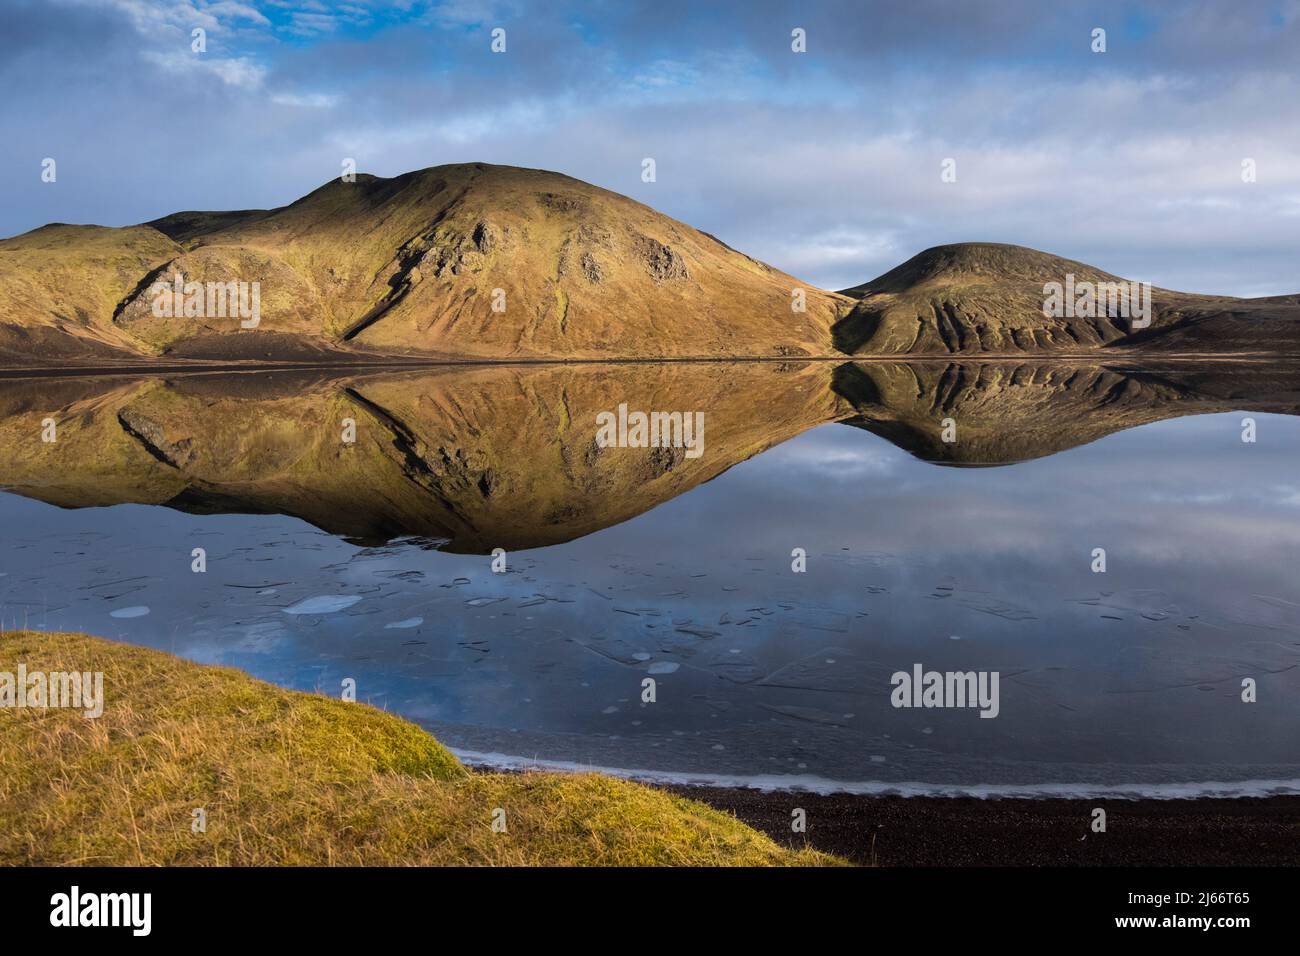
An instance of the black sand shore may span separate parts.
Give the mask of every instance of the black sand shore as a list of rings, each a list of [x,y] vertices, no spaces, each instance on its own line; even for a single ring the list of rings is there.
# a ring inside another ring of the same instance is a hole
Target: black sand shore
[[[806,845],[862,863],[888,866],[1248,866],[1300,864],[1300,796],[1155,800],[987,799],[963,797],[910,797],[770,792],[751,789],[671,786],[663,788],[723,810],[788,846]],[[1096,807],[1106,810],[1106,833],[1094,833],[1089,826]],[[792,811],[800,807],[806,812],[806,833],[792,833]]]

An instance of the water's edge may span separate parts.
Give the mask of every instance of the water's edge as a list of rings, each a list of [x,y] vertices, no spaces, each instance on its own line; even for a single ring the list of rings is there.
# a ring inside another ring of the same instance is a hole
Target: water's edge
[[[1179,783],[1100,785],[1088,783],[942,785],[917,782],[842,781],[809,775],[735,775],[630,769],[449,748],[464,763],[474,769],[508,771],[541,770],[574,773],[592,772],[648,784],[759,790],[765,792],[804,792],[822,795],[841,794],[866,796],[937,797],[991,799],[1077,799],[1169,800],[1206,798],[1231,799],[1300,795],[1300,779],[1227,782],[1214,781]]]

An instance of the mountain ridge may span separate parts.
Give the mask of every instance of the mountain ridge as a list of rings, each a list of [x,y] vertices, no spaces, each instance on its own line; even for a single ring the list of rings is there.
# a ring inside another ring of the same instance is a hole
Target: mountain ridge
[[[1249,300],[1152,289],[1152,326],[1132,329],[1112,316],[1054,318],[1043,314],[1044,282],[1122,280],[1095,267],[1023,247],[990,242],[934,246],[870,281],[840,292],[819,289],[629,197],[547,170],[472,163],[432,167],[387,178],[358,173],[353,183],[334,179],[283,207],[226,211],[186,210],[128,227],[51,224],[0,242],[0,366],[191,363],[580,360],[1071,354],[1107,349],[1300,354],[1300,294]],[[245,283],[258,290],[255,329],[227,312],[167,315],[155,308],[156,284],[177,277],[201,284]]]

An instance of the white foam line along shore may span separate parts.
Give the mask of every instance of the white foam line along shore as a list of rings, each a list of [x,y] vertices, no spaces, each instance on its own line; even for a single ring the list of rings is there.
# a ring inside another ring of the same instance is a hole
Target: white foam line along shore
[[[473,767],[511,771],[540,770],[575,773],[592,772],[652,784],[748,789],[770,792],[801,792],[871,796],[1007,798],[1038,799],[1144,799],[1249,798],[1300,795],[1300,779],[1104,785],[1088,783],[1064,783],[1013,785],[942,785],[917,782],[846,782],[808,775],[724,775],[701,773],[625,769],[449,748],[464,763]]]

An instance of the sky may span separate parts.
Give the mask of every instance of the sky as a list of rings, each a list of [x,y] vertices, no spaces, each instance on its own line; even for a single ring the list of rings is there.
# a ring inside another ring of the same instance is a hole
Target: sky
[[[268,208],[288,203],[340,174],[347,157],[363,172],[386,176],[444,163],[477,161],[556,170],[633,197],[807,281],[833,290],[862,283],[934,244],[964,241],[1011,242],[1061,254],[1137,280],[1186,291],[1265,295],[1300,291],[1300,0],[1093,2],[914,0],[903,2],[701,2],[612,0],[397,0],[264,0],[0,0],[0,234],[7,237],[53,221],[127,225],[184,209]],[[645,158],[655,159],[655,182],[641,180]],[[505,30],[505,52],[492,52],[494,29]],[[55,182],[41,179],[46,158],[56,160]],[[792,50],[795,29],[805,31],[806,52]],[[206,50],[192,50],[195,28],[205,30]],[[1093,52],[1098,29],[1105,31],[1105,52]]]

